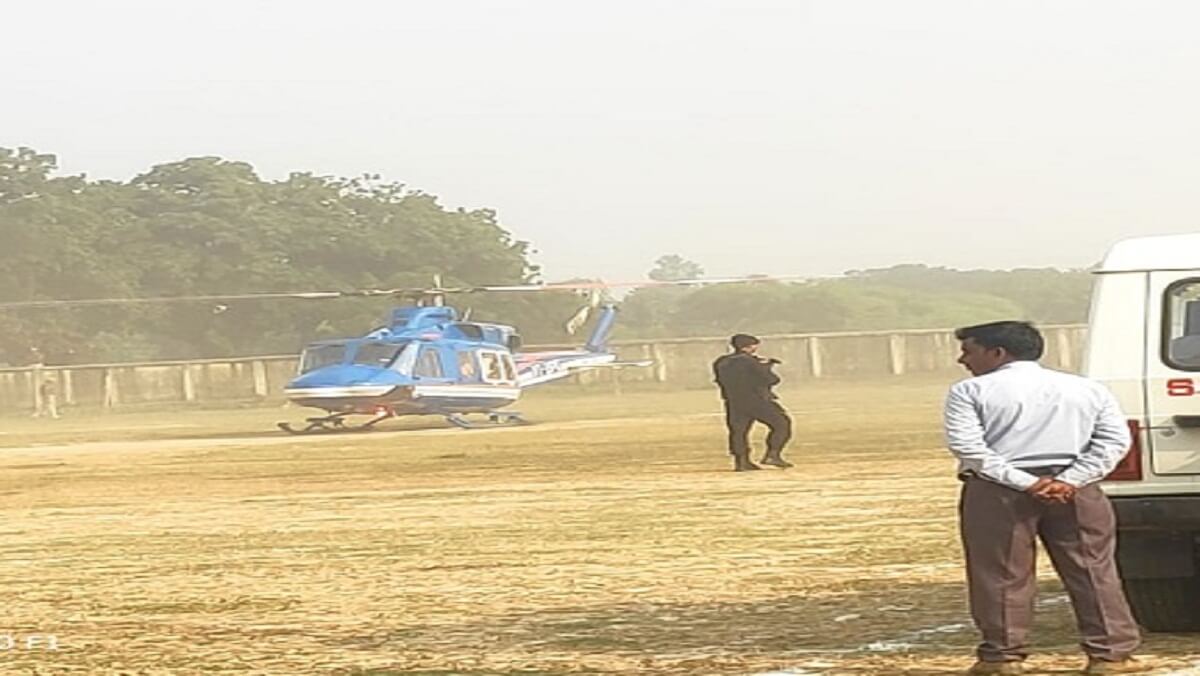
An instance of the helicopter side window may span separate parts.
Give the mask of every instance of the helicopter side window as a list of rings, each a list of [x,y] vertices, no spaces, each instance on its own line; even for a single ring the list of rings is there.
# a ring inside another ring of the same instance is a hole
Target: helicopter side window
[[[414,375],[418,377],[429,378],[440,378],[444,377],[442,366],[437,349],[432,347],[422,347],[419,354],[415,368]]]
[[[470,380],[476,380],[478,373],[473,353],[469,351],[457,352],[457,358],[460,375],[463,379]]]
[[[511,381],[516,381],[516,372],[515,365],[511,356],[507,354],[502,354],[501,363],[503,368],[505,379]]]
[[[411,376],[414,370],[419,350],[419,345],[413,341],[400,346],[398,354],[389,367],[392,370],[402,374]]]
[[[481,340],[484,335],[483,328],[476,324],[466,323],[458,323],[454,325],[462,334],[465,337],[472,340]]]
[[[387,343],[361,343],[357,348],[353,361],[357,364],[386,368],[390,365],[400,351],[399,345]]]

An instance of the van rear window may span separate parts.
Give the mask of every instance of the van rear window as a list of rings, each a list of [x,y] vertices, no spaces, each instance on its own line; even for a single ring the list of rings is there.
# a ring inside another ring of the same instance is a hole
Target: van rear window
[[[1165,291],[1164,304],[1163,361],[1173,368],[1180,370],[1200,371],[1200,279],[1187,279],[1172,284]]]

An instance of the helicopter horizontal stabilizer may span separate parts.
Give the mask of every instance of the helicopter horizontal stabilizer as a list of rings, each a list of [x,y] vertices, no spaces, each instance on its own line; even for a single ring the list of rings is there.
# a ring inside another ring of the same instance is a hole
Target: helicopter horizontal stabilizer
[[[608,366],[616,361],[616,355],[609,353],[597,353],[580,350],[564,351],[513,354],[517,369],[517,383],[519,387],[524,388],[561,379],[581,370]]]

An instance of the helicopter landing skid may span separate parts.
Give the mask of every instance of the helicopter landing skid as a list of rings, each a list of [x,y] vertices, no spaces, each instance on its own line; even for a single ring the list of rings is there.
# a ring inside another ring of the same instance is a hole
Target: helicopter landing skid
[[[445,419],[452,424],[462,429],[487,429],[491,428],[524,425],[530,424],[519,412],[511,411],[494,411],[486,413],[486,422],[468,420],[463,414],[457,413],[446,414]]]
[[[327,416],[306,418],[306,427],[297,429],[287,422],[276,423],[280,430],[296,435],[320,433],[355,432],[366,431],[384,420],[394,417],[394,413],[390,411],[384,411],[377,414],[365,423],[359,425],[347,426],[344,419],[353,413],[340,413]]]

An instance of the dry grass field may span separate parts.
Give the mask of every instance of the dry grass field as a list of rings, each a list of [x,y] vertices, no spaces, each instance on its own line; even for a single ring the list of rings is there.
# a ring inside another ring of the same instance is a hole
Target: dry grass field
[[[521,407],[539,425],[482,431],[447,430],[438,420],[415,420],[367,434],[295,438],[273,431],[273,422],[302,414],[277,408],[92,415],[71,411],[60,421],[5,419],[0,434],[0,569],[5,605],[3,632],[16,644],[0,652],[2,674],[707,674],[952,674],[968,666],[974,638],[965,610],[954,512],[957,486],[937,425],[944,382],[899,380],[816,384],[783,392],[797,420],[793,470],[730,473],[713,392],[580,393],[566,386],[535,393]],[[1048,674],[1072,674],[1080,663],[1069,608],[1047,568],[1031,666]],[[1144,654],[1159,674],[1200,661],[1196,636],[1149,636]]]

